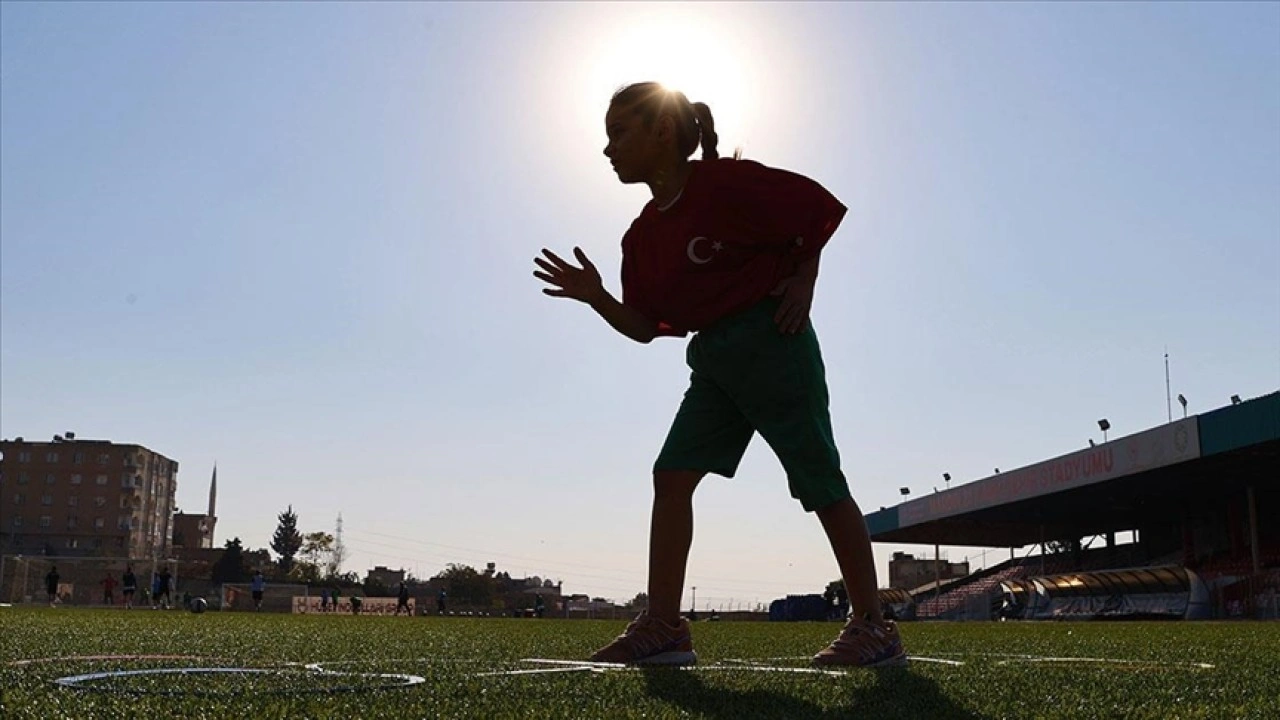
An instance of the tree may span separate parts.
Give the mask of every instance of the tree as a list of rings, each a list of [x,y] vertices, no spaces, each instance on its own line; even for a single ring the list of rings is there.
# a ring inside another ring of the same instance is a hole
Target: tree
[[[303,538],[297,528],[297,517],[290,504],[286,511],[278,515],[278,526],[273,536],[270,546],[280,556],[279,561],[280,570],[287,574],[292,568],[295,557],[303,545]]]
[[[237,537],[231,540],[226,541],[223,553],[211,568],[211,581],[216,584],[245,582],[249,574],[244,561],[243,547],[240,539]]]
[[[634,610],[642,610],[648,608],[648,595],[644,592],[639,592],[627,605],[628,608]]]
[[[329,566],[329,557],[333,550],[334,537],[326,532],[319,531],[305,534],[299,555],[300,559],[296,561],[290,574],[291,578],[304,582],[318,582],[330,576],[328,572]]]
[[[493,579],[478,572],[472,567],[459,564],[450,564],[437,578],[446,582],[448,594],[451,600],[461,605],[477,605],[488,606],[491,602],[494,586]]]
[[[362,584],[357,573],[353,571],[331,575],[326,580],[345,587],[359,586]]]
[[[847,595],[843,580],[837,579],[828,583],[823,594],[823,598],[827,605],[829,617],[836,617],[847,601]]]

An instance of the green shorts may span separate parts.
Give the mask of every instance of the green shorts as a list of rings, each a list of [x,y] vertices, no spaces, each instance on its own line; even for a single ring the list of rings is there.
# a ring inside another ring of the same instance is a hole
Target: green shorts
[[[828,408],[829,398],[818,340],[811,324],[804,331],[791,335],[780,334],[772,317],[780,301],[770,298],[697,334],[687,343],[686,360],[692,372],[688,387],[653,470],[694,470],[732,477],[754,433],[759,432],[775,453],[786,471],[791,496],[799,500],[806,511],[821,509],[850,496],[833,436]]]

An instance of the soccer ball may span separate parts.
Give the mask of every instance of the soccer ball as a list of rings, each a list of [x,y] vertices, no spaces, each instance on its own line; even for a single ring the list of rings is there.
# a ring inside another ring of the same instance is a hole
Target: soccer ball
[[[193,613],[200,614],[205,612],[207,608],[207,603],[205,599],[201,597],[196,597],[191,600],[189,609]]]

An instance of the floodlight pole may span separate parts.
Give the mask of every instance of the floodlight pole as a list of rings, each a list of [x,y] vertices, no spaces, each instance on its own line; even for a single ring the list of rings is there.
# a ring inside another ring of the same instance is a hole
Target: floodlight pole
[[[1170,383],[1169,362],[1169,357],[1166,346],[1165,356],[1164,354],[1165,363],[1166,385],[1167,407],[1168,421],[1172,423],[1171,398],[1172,400]]]

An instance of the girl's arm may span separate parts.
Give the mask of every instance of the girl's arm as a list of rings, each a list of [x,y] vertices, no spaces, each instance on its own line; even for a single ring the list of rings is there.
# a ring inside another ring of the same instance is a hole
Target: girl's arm
[[[619,302],[604,288],[599,272],[579,248],[574,248],[575,257],[583,265],[580,269],[562,259],[547,249],[543,249],[544,258],[535,258],[535,263],[543,270],[534,272],[534,276],[556,287],[542,289],[545,294],[556,297],[567,297],[588,304],[617,331],[627,337],[641,343],[648,343],[657,336],[658,325],[638,311]]]
[[[820,255],[819,253],[797,264],[796,271],[794,276],[799,280],[806,282],[811,287],[815,285],[818,274]]]
[[[798,263],[794,274],[780,281],[771,294],[782,298],[774,319],[781,332],[791,334],[799,332],[807,326],[813,299],[819,264],[820,252]]]
[[[590,306],[616,330],[625,336],[640,343],[650,343],[657,335],[657,324],[647,318],[638,311],[621,303],[601,287],[599,294],[589,302]]]

